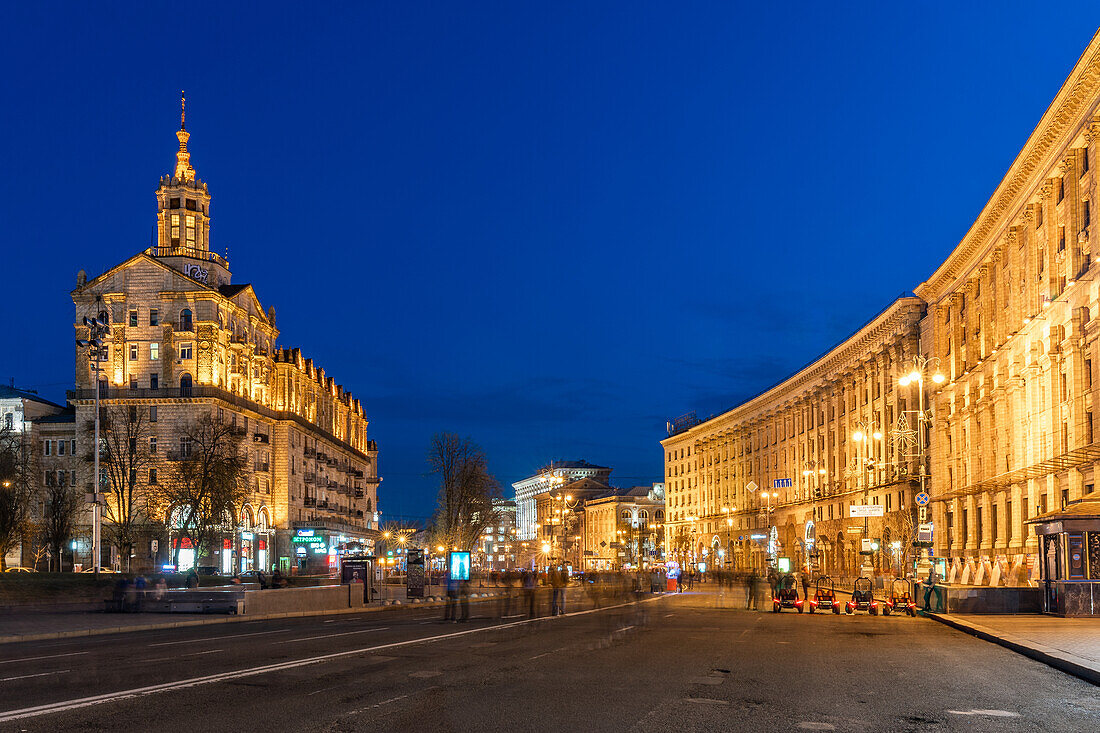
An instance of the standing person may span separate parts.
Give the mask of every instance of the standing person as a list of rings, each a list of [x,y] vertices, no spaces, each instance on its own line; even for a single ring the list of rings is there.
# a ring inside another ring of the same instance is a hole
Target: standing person
[[[564,599],[565,571],[560,566],[549,569],[549,580],[552,590],[550,612],[551,616],[562,615],[564,612]]]
[[[446,595],[446,601],[444,621],[457,622],[457,602],[459,589],[458,587],[459,581],[449,572],[447,576]]]
[[[469,610],[470,580],[460,580],[459,590],[461,605],[461,616],[459,621],[464,622],[468,621],[470,614]]]
[[[809,596],[809,589],[810,583],[809,574],[804,570],[801,575],[802,575],[801,582],[803,590],[803,595],[802,597],[805,601]]]
[[[757,600],[758,596],[757,586],[759,581],[759,577],[754,567],[750,573],[747,580],[746,597],[746,610],[758,610],[758,604]]]
[[[528,614],[529,618],[536,618],[537,614],[535,602],[537,578],[532,570],[524,569],[522,577],[524,600],[528,608]]]
[[[942,610],[942,602],[940,602],[938,586],[939,582],[939,577],[933,565],[929,570],[927,578],[923,584],[925,586],[924,601],[924,612],[928,612],[931,610],[930,605],[930,597],[934,591],[937,597],[937,609]]]

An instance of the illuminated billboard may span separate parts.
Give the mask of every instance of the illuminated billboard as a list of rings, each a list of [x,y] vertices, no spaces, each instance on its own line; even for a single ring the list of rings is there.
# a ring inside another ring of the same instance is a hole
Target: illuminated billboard
[[[470,577],[471,553],[467,551],[454,551],[449,553],[448,564],[450,579],[469,581]]]

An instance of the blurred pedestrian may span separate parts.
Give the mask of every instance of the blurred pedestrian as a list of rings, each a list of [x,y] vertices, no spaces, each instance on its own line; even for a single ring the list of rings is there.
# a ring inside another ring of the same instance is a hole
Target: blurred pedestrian
[[[459,580],[448,573],[446,584],[446,601],[444,621],[450,621],[453,623],[457,623],[457,606],[459,590]]]
[[[524,600],[528,608],[528,614],[529,618],[536,618],[537,614],[535,600],[537,584],[537,578],[534,572],[528,569],[524,569],[522,575],[522,581]]]
[[[758,588],[759,576],[754,568],[749,574],[747,579],[746,598],[746,610],[758,610]]]
[[[146,578],[140,574],[134,579],[134,588],[136,600],[134,610],[141,611],[144,603],[147,586]]]
[[[549,579],[552,590],[550,615],[554,616],[564,614],[564,604],[565,586],[567,582],[566,572],[561,566],[550,568],[549,575]]]
[[[924,599],[924,611],[928,613],[931,609],[930,604],[931,594],[935,593],[937,597],[937,610],[942,610],[942,603],[940,600],[938,587],[939,583],[939,577],[933,565],[929,570],[927,578],[923,584],[925,588]]]
[[[458,621],[464,622],[468,621],[470,616],[469,596],[470,594],[470,580],[460,580],[459,590],[461,610],[461,616]]]
[[[809,575],[805,570],[801,574],[801,583],[803,590],[803,594],[802,598],[806,600],[809,596],[809,592],[810,580]]]

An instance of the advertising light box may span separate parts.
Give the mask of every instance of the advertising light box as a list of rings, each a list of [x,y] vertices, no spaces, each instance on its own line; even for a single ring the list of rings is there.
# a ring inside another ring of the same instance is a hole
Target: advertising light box
[[[471,553],[467,551],[454,551],[449,553],[448,563],[449,577],[456,580],[461,580],[468,581],[470,578]]]

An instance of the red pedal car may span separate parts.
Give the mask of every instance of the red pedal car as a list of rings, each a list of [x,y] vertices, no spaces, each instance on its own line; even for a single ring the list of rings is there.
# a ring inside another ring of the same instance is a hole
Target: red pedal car
[[[831,611],[838,616],[841,612],[841,605],[836,596],[835,587],[829,576],[819,576],[816,582],[814,596],[808,600],[808,611],[812,614],[819,610],[823,612]]]
[[[915,617],[916,613],[916,605],[910,590],[910,585],[908,581],[901,579],[896,579],[892,582],[889,598],[884,603],[882,607],[883,615],[887,616],[893,613],[908,613],[911,617]]]
[[[852,593],[852,598],[846,605],[845,610],[848,615],[852,614],[857,610],[865,611],[872,615],[877,616],[879,611],[879,603],[873,598],[873,588],[871,580],[866,577],[860,577],[855,580]]]

